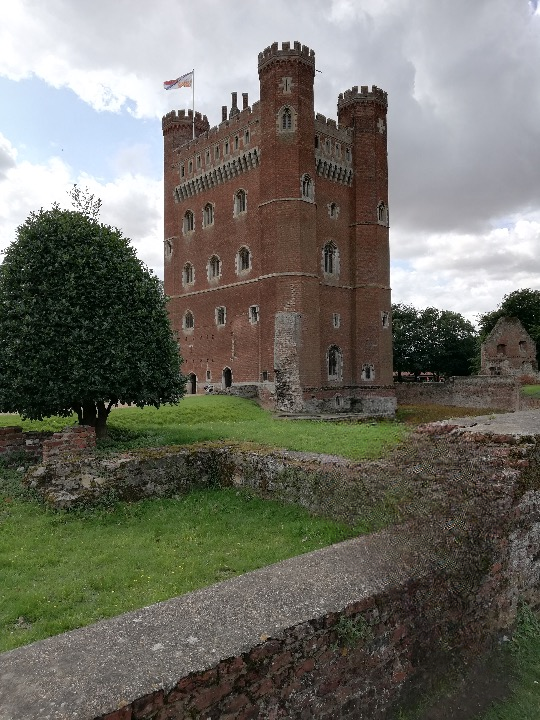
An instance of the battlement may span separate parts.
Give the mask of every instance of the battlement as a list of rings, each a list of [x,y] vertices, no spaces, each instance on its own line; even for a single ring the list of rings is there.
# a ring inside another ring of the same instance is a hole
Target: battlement
[[[361,86],[360,91],[359,92],[358,86],[353,86],[351,89],[339,94],[338,101],[338,110],[349,104],[359,102],[376,102],[387,107],[388,103],[386,92],[374,85],[373,85],[370,92],[367,86]]]
[[[351,128],[340,126],[337,124],[336,120],[327,117],[319,113],[316,113],[315,120],[315,132],[330,136],[344,143],[351,143],[353,132]]]
[[[164,133],[168,130],[179,125],[193,125],[193,112],[191,109],[187,111],[183,109],[176,111],[172,111],[163,116],[162,121],[162,130]],[[195,120],[196,136],[209,129],[209,123],[206,115],[203,116],[200,112],[195,112]]]
[[[279,59],[277,60],[295,57],[300,59],[311,66],[315,67],[315,52],[306,46],[295,40],[291,49],[291,42],[283,42],[280,50],[278,41],[274,43],[258,54],[258,67],[259,71],[268,64],[274,60]]]

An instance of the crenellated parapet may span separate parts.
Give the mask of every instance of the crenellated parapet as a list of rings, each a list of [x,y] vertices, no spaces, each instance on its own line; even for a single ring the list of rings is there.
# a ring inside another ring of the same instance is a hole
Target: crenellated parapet
[[[164,135],[172,130],[176,130],[180,128],[193,127],[193,112],[191,109],[187,111],[183,109],[176,111],[172,111],[163,116],[162,121],[162,130]],[[197,136],[205,132],[209,129],[209,123],[206,115],[203,116],[200,112],[195,112],[195,135]]]
[[[333,138],[346,144],[352,142],[353,136],[353,132],[351,128],[347,127],[338,126],[336,120],[327,117],[319,113],[317,113],[315,117],[315,132],[330,136]]]
[[[373,85],[370,92],[367,86],[361,86],[360,91],[358,86],[353,86],[351,89],[339,94],[338,99],[338,111],[347,106],[354,103],[377,103],[386,108],[388,104],[387,92],[374,85]]]
[[[305,45],[300,45],[302,44],[296,40],[291,48],[291,42],[283,42],[280,50],[279,43],[275,42],[264,50],[258,54],[258,67],[259,73],[268,65],[275,61],[281,61],[293,58],[301,61],[315,69],[315,52]]]

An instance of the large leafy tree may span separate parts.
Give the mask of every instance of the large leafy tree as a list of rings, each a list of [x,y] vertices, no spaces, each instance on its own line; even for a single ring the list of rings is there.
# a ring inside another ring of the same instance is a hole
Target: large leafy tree
[[[441,311],[431,307],[421,310],[408,305],[398,304],[392,306],[393,326],[393,352],[394,368],[398,373],[398,381],[403,371],[413,373],[416,377],[422,372],[433,372],[436,376],[467,375],[471,373],[471,363],[476,350],[477,334],[473,325],[460,314],[445,310]]]
[[[504,296],[499,308],[480,316],[479,323],[481,338],[483,341],[494,327],[499,318],[504,317],[517,317],[531,337],[536,342],[537,348],[537,359],[540,363],[540,290],[520,289]]]
[[[180,372],[181,360],[166,311],[166,301],[160,281],[137,257],[129,242],[118,229],[100,223],[96,218],[101,203],[75,189],[72,194],[76,210],[62,210],[57,204],[47,211],[33,212],[18,229],[16,239],[6,251],[0,270],[0,412],[18,412],[31,419],[76,413],[80,423],[95,426],[97,435],[105,435],[107,416],[116,403],[158,406],[162,403],[176,403],[184,393],[185,381]]]

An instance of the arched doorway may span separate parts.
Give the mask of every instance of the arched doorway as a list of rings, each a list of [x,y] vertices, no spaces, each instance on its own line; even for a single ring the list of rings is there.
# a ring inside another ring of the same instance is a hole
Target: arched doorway
[[[188,375],[187,382],[187,388],[188,394],[196,394],[197,392],[197,379],[196,374],[192,373]]]
[[[231,387],[232,383],[232,373],[231,368],[227,367],[223,369],[222,382],[223,388],[227,388]]]

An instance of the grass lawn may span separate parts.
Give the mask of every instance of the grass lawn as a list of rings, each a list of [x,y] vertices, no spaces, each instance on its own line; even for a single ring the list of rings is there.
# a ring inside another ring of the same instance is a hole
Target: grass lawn
[[[540,383],[535,385],[524,385],[521,389],[521,393],[526,396],[536,398],[540,398]]]

